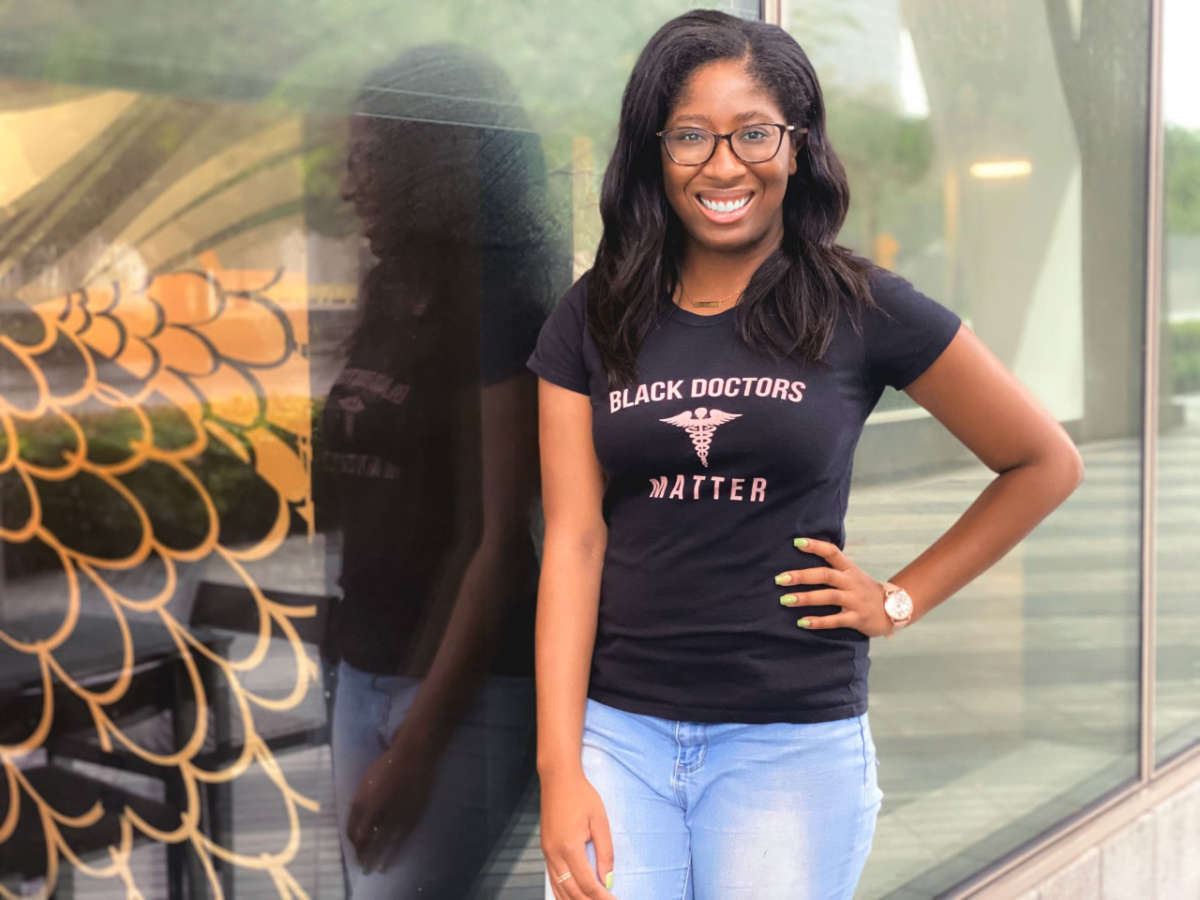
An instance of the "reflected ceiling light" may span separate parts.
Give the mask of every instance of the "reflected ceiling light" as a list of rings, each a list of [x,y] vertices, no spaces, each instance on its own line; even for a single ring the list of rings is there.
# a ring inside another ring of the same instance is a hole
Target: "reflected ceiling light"
[[[969,167],[969,171],[972,176],[979,178],[1008,178],[1028,176],[1032,170],[1032,163],[1026,159],[1017,159],[974,163]]]

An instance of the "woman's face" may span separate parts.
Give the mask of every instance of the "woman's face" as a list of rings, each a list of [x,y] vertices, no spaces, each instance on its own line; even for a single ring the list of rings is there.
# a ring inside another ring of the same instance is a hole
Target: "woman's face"
[[[783,235],[782,203],[790,175],[796,172],[798,143],[786,136],[776,156],[767,162],[745,163],[733,153],[728,140],[720,139],[712,157],[703,165],[684,166],[673,162],[664,145],[661,150],[664,189],[670,205],[680,219],[692,246],[722,252],[749,252],[777,246]],[[688,79],[663,128],[696,125],[717,133],[731,132],[745,124],[761,122],[788,124],[780,107],[738,60],[719,60],[697,67]],[[729,202],[738,200],[749,196],[749,203],[734,212],[716,212],[705,207],[703,200]]]
[[[355,114],[350,120],[347,166],[340,188],[342,199],[352,204],[361,221],[362,230],[377,257],[395,256],[415,239],[442,241],[477,240],[480,194],[478,182],[477,137],[471,130],[430,123],[380,119]]]

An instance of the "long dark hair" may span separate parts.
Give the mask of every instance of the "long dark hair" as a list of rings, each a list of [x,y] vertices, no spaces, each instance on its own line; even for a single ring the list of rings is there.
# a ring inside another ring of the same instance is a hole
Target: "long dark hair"
[[[587,323],[613,386],[630,385],[636,378],[636,359],[641,343],[669,309],[678,278],[684,235],[682,225],[665,197],[657,132],[662,128],[689,75],[702,64],[725,59],[745,60],[749,72],[775,98],[790,124],[809,129],[783,200],[784,235],[780,246],[756,270],[735,309],[736,333],[751,347],[777,358],[822,359],[832,340],[839,313],[845,307],[856,329],[860,327],[862,309],[874,305],[867,282],[871,264],[835,242],[850,203],[846,174],[826,135],[824,100],[813,67],[799,44],[782,28],[712,10],[694,10],[668,21],[654,34],[638,58],[623,94],[616,145],[603,180],[600,204],[603,232],[588,283]]]
[[[486,370],[499,348],[531,344],[546,310],[570,276],[559,211],[551,201],[541,141],[507,74],[492,59],[465,45],[445,42],[410,47],[395,60],[368,75],[355,100],[353,111],[381,141],[385,152],[372,162],[378,180],[400,188],[424,185],[423,202],[433,205],[453,192],[468,214],[449,221],[416,204],[411,194],[406,208],[381,208],[382,228],[387,232],[389,249],[367,272],[361,284],[359,320],[343,346],[348,354],[376,344],[402,324],[439,319],[452,330],[473,317],[483,331],[482,362]],[[462,267],[468,255],[481,270],[480,296],[436,297],[433,306],[413,311],[400,306],[392,280],[398,274],[417,276],[439,286],[450,270]],[[446,143],[444,158],[414,157],[406,149],[417,132]],[[406,352],[444,356],[447,347],[425,337]],[[432,254],[417,238],[438,241],[443,250]],[[460,309],[437,309],[453,300],[468,306]]]

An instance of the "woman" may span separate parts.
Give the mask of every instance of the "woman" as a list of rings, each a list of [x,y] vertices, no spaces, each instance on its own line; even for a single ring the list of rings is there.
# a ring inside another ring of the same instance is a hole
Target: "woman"
[[[347,343],[347,361],[330,390],[323,414],[321,465],[331,483],[326,511],[335,510],[342,539],[335,649],[340,657],[332,729],[335,796],[350,891],[354,899],[412,897],[456,899],[467,894],[503,834],[533,774],[532,626],[537,566],[529,516],[537,479],[534,378],[523,367],[544,318],[543,310],[567,258],[548,236],[547,180],[539,142],[503,73],[491,61],[455,44],[417,46],[369,79],[355,106],[342,196],[353,205],[374,259],[361,288],[361,316]]]
[[[624,94],[616,145],[602,189],[603,234],[593,268],[569,290],[544,327],[529,365],[538,374],[545,533],[536,628],[538,753],[548,897],[850,899],[870,848],[880,800],[866,694],[868,640],[908,627],[999,559],[1072,492],[1083,476],[1080,456],[1062,429],[950,310],[834,243],[849,204],[845,173],[827,139],[821,91],[806,54],[782,29],[710,11],[693,11],[664,24],[641,53]],[[945,535],[887,581],[879,581],[842,552],[852,457],[865,420],[887,385],[906,390],[999,475]]]

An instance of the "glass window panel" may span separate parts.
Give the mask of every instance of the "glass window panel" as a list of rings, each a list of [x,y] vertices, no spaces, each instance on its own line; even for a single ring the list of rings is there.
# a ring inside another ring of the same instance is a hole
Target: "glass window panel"
[[[833,143],[849,173],[853,201],[841,241],[893,269],[957,312],[1067,429],[1085,456],[1087,478],[1072,497],[990,570],[894,641],[874,645],[870,708],[885,797],[860,896],[926,898],[940,893],[1136,776],[1138,737],[1139,549],[1147,11],[1139,4],[939,2],[935,0],[786,3],[785,25],[807,50],[823,82]],[[847,551],[867,570],[884,579],[904,566],[942,534],[994,476],[906,395],[889,392],[869,421],[860,443],[847,526]]]
[[[1164,232],[1160,342],[1156,566],[1157,627],[1155,737],[1157,756],[1162,761],[1194,744],[1200,737],[1200,617],[1195,600],[1198,580],[1196,537],[1200,532],[1200,488],[1195,474],[1200,468],[1200,107],[1194,89],[1200,70],[1185,36],[1200,28],[1200,13],[1194,4],[1169,0],[1163,4]]]
[[[58,890],[122,897],[131,883],[145,896],[257,896],[343,897],[343,839],[351,801],[381,804],[412,830],[391,895],[542,897],[532,745],[531,637],[538,540],[532,397],[523,364],[546,310],[592,256],[600,233],[595,198],[614,136],[621,91],[637,52],[661,22],[691,6],[674,0],[632,3],[315,3],[143,5],[106,1],[8,6],[0,15],[2,166],[0,353],[0,755],[7,785],[16,785],[16,828],[0,845],[0,886],[17,893],[48,892],[46,854],[58,860]],[[754,17],[759,5],[738,0],[718,5]],[[0,791],[0,823],[7,822],[13,795]],[[50,815],[82,817],[53,830]],[[335,648],[355,671],[330,665]]]
[[[295,886],[315,897],[343,895],[330,737],[330,615],[344,591],[346,527],[358,527],[360,568],[420,615],[399,678],[417,678],[450,633],[449,596],[470,564],[473,480],[507,445],[478,434],[454,444],[453,415],[529,411],[523,397],[499,392],[540,310],[503,304],[503,283],[531,276],[539,305],[588,265],[600,232],[595,197],[613,139],[621,88],[637,51],[660,22],[691,5],[539,3],[160,5],[157,15],[111,0],[14,6],[2,13],[4,306],[0,311],[0,608],[4,769],[21,786],[18,836],[0,846],[4,888],[34,891],[42,884],[45,835],[38,812],[110,811],[62,839],[91,871],[64,864],[59,884],[118,896],[129,879],[147,896],[167,896],[218,878],[229,896],[274,895]],[[1067,505],[968,590],[876,655],[872,707],[886,805],[863,886],[871,896],[930,896],[1130,778],[1135,768],[1140,327],[1145,11],[1066,4],[1049,20],[1041,4],[853,2],[792,5],[785,22],[811,53],[827,89],[833,138],[851,174],[855,202],[843,239],[957,309],[1077,437],[1089,466],[1088,480]],[[863,436],[847,548],[882,577],[935,538],[990,477],[901,394],[890,393]],[[488,750],[510,775],[488,796],[492,822],[477,842],[467,890],[494,897],[542,896],[523,663],[530,619],[519,614],[483,679],[505,729]],[[402,350],[354,360],[354,335],[393,334],[365,317],[368,287],[396,300],[383,311],[418,317],[438,293],[387,244],[389,215],[424,239],[451,236],[426,211],[455,203],[481,230],[456,240],[457,305],[435,307],[445,328],[418,372],[399,377]],[[468,497],[454,516],[407,522],[408,564],[386,570],[369,528],[402,477],[438,497]],[[381,173],[370,141],[388,138],[385,178],[364,193],[394,200],[382,213],[344,198],[357,129],[362,171]],[[388,732],[418,693],[398,680],[363,718]],[[550,235],[513,234],[503,199],[543,211]],[[437,43],[436,83],[396,64],[410,48]],[[1159,725],[1168,727],[1166,689],[1189,675],[1161,656]],[[121,821],[133,824],[128,858],[104,852]],[[529,583],[509,574],[511,609],[528,611]],[[455,153],[480,154],[473,169],[438,168]],[[515,194],[491,191],[504,171],[521,179]],[[430,851],[414,867],[432,873],[439,857]],[[721,5],[757,16],[757,2]],[[436,791],[423,809],[447,810]],[[503,77],[478,80],[488,63]]]

